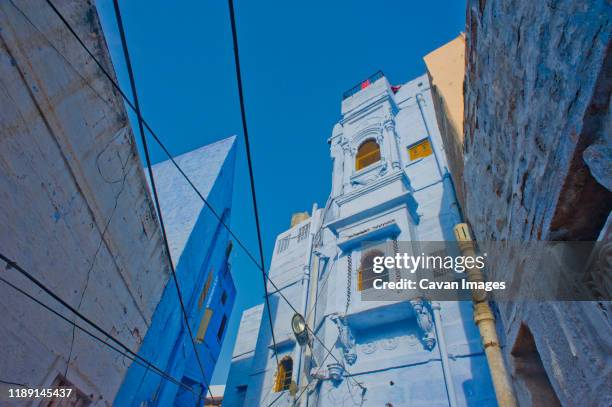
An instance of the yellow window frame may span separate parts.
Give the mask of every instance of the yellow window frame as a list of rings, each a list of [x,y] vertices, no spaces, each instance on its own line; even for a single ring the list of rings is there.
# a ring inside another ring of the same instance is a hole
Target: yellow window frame
[[[289,357],[285,357],[279,362],[275,379],[274,388],[274,392],[279,392],[291,389],[293,366],[293,360]],[[286,367],[286,364],[288,364],[291,363],[290,367]]]
[[[213,314],[213,310],[210,308],[206,308],[199,325],[196,337],[196,342],[199,343],[203,343],[207,330],[208,327]]]
[[[372,139],[365,141],[359,148],[355,160],[355,167],[357,171],[367,167],[381,160],[381,154],[380,147],[376,141]],[[371,151],[365,152],[360,152],[365,148],[372,145],[376,146]]]
[[[408,147],[408,151],[409,155],[411,161],[414,161],[418,159],[427,157],[433,153],[431,142],[428,137]]]
[[[204,287],[199,298],[198,303],[198,309],[201,309],[204,303],[211,284],[214,270],[211,268]]]

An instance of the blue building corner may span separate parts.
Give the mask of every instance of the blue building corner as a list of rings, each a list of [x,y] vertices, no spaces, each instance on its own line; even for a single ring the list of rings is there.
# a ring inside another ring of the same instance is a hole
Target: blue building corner
[[[150,369],[135,362],[130,366],[113,404],[119,406],[187,406],[202,405],[219,355],[236,296],[229,258],[233,246],[228,232],[219,219],[226,223],[230,220],[236,149],[236,137],[232,136],[179,156],[174,159],[214,209],[214,215],[170,161],[165,161],[152,166],[173,263],[201,364],[196,357],[182,311],[176,285],[169,269],[161,300],[152,315],[145,316],[150,320],[149,328],[142,339],[138,354],[169,375],[180,380],[181,384],[166,380]],[[140,275],[146,280],[147,270]]]

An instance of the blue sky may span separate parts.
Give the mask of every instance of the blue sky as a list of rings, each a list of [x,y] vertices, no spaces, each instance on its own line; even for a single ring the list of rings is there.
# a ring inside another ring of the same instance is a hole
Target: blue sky
[[[313,202],[324,205],[331,187],[331,166],[327,141],[334,124],[340,117],[341,94],[380,68],[392,84],[402,84],[426,71],[421,57],[455,37],[465,28],[465,0],[415,1],[312,0],[308,2],[235,0],[245,99],[266,260],[269,264],[276,235],[288,228],[292,213],[311,209]],[[120,2],[143,114],[172,153],[177,155],[234,134],[239,136],[238,154],[231,224],[235,232],[257,253],[257,245],[237,94],[227,2],[222,0],[166,2],[130,0]],[[224,384],[242,310],[263,302],[263,289],[260,272],[237,247],[232,256],[233,274],[238,294],[212,384]],[[130,93],[111,0],[96,0],[101,19],[121,87]],[[166,158],[158,148],[152,148],[152,160],[158,163]]]

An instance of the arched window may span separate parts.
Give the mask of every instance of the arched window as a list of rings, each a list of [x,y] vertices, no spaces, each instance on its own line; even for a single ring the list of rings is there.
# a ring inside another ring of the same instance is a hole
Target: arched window
[[[356,160],[356,170],[360,170],[373,164],[379,161],[381,157],[380,152],[380,148],[374,139],[370,139],[361,144],[357,151]]]
[[[274,389],[275,392],[279,392],[289,390],[291,385],[292,378],[293,362],[291,357],[285,356],[279,363],[275,380]]]
[[[374,257],[383,257],[385,256],[383,252],[376,249],[366,251],[362,256],[358,273],[358,290],[360,291],[369,289],[373,287],[373,283],[375,279],[382,279],[383,282],[389,282],[389,274],[387,269],[385,267],[383,272],[379,273],[375,273],[373,269],[374,267]]]

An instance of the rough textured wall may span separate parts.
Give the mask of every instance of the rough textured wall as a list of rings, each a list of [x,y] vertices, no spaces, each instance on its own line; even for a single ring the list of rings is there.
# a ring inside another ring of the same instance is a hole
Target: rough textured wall
[[[462,33],[456,38],[425,56],[424,60],[431,85],[432,98],[435,106],[437,122],[443,142],[447,160],[456,191],[457,197],[462,207],[465,205],[462,180],[463,176],[463,152],[464,136],[463,132],[464,100],[465,56],[465,35]]]
[[[466,34],[465,133],[464,189],[466,197],[465,213],[477,240],[597,240],[611,210],[610,179],[610,63],[611,5],[605,0],[509,1],[480,0],[468,2]],[[548,405],[554,405],[555,399],[563,405],[612,405],[609,389],[612,382],[612,369],[609,358],[612,348],[610,321],[605,305],[597,303],[518,303],[499,303],[502,335],[520,405],[534,405],[542,395],[549,394]],[[493,280],[497,270],[509,269],[519,276],[521,272],[518,255],[514,263],[490,266]],[[537,286],[546,291],[545,281]]]
[[[609,171],[602,167],[610,158],[609,132],[605,131],[610,122],[609,109],[610,85],[609,48],[611,7],[606,0],[588,1],[471,1],[468,11],[467,32],[467,61],[465,105],[465,168],[464,187],[467,191],[466,212],[478,238],[556,239],[583,240],[595,239],[604,223],[612,206]]]
[[[148,329],[153,313],[168,279],[168,266],[142,169],[121,98],[45,2],[17,1],[0,3],[0,252],[12,258],[66,301],[136,351]],[[109,405],[130,362],[51,314],[0,282],[1,341],[0,368],[2,379],[34,386],[49,386],[60,373],[100,405]],[[94,7],[89,1],[53,1],[87,45],[112,73],[112,66]],[[2,276],[71,318],[69,313],[13,270],[5,270],[1,263]]]

